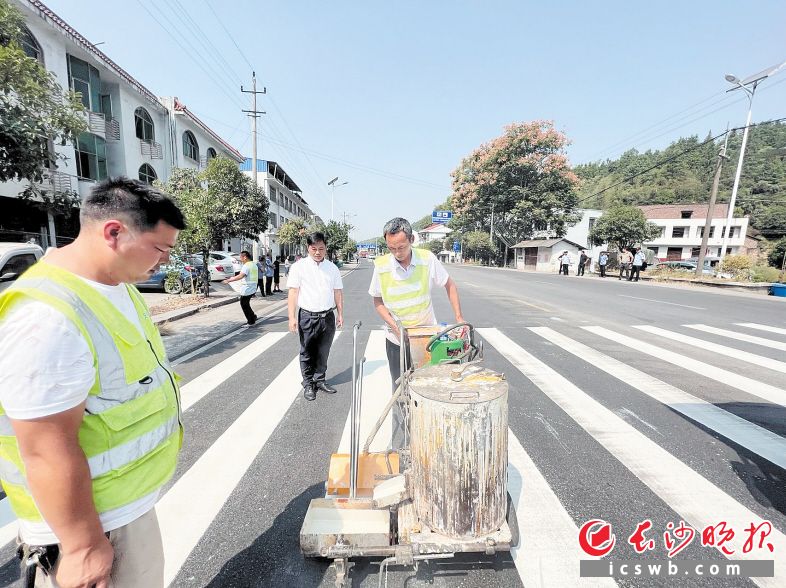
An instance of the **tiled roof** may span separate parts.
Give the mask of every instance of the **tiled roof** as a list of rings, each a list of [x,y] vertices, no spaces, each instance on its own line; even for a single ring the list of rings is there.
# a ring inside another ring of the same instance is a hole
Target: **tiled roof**
[[[683,211],[692,211],[691,218],[706,218],[708,204],[669,204],[667,205],[646,205],[638,206],[644,213],[646,218],[651,219],[681,219]],[[713,218],[725,218],[728,212],[728,203],[716,203],[713,212]]]

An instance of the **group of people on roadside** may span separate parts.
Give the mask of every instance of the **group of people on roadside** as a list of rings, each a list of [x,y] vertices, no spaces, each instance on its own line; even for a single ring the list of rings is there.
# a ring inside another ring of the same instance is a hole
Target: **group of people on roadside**
[[[646,254],[642,248],[624,247],[618,257],[620,273],[618,279],[622,280],[623,276],[629,281],[639,281],[641,271],[647,267]],[[566,250],[557,258],[559,271],[560,275],[569,275],[569,269],[572,263],[570,252]],[[609,256],[607,251],[603,250],[599,254],[597,262],[599,270],[600,277],[606,277],[606,272],[609,262]],[[584,249],[580,249],[577,271],[577,275],[581,276],[585,275],[585,267],[590,264],[590,258]]]

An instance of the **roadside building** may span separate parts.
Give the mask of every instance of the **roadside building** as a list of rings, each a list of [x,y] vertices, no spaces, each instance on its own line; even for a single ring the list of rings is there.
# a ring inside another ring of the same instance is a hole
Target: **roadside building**
[[[515,269],[556,273],[558,269],[558,258],[564,251],[568,251],[572,259],[571,271],[574,271],[578,260],[579,252],[584,246],[564,238],[556,238],[552,239],[537,239],[521,241],[513,246],[515,254]]]

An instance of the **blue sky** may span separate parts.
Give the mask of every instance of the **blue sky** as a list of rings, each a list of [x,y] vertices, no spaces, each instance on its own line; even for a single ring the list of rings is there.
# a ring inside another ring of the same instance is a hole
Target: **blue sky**
[[[569,159],[575,164],[619,155],[628,148],[662,148],[678,137],[744,125],[748,102],[738,93],[726,95],[725,72],[743,77],[786,60],[786,1],[593,2],[469,1],[304,1],[255,2],[248,0],[210,4],[233,38],[226,33],[204,0],[47,0],[48,6],[104,51],[157,95],[175,95],[243,153],[251,155],[250,127],[240,108],[248,108],[248,98],[239,93],[240,82],[250,87],[251,63],[267,93],[257,106],[268,113],[260,120],[259,158],[279,161],[302,188],[305,198],[325,220],[331,216],[329,180],[336,176],[350,183],[336,190],[335,216],[350,213],[356,239],[380,233],[384,222],[395,215],[417,220],[450,194],[450,170],[479,144],[500,134],[505,123],[549,118],[570,137]],[[786,116],[786,71],[760,85],[754,104],[753,122]]]

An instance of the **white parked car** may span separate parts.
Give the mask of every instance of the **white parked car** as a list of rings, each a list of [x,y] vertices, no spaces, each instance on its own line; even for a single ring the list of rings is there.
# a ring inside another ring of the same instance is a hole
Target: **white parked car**
[[[43,249],[37,245],[25,243],[0,243],[0,292],[11,286],[18,277],[27,269],[35,263],[43,256]]]
[[[210,253],[208,263],[209,274],[211,281],[220,281],[235,275],[235,271],[231,262],[227,262],[222,259],[216,258]],[[185,261],[187,265],[195,267],[198,273],[202,271],[203,262],[201,254],[194,254],[186,257]]]
[[[229,264],[233,270],[233,275],[239,274],[242,264],[237,257],[233,253],[225,251],[210,251],[210,255],[211,259],[215,259],[219,262]]]

